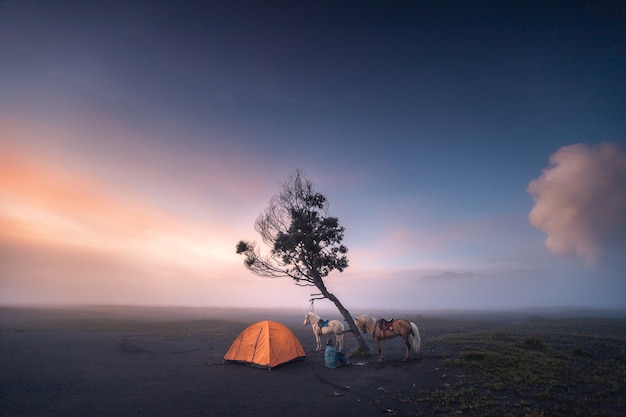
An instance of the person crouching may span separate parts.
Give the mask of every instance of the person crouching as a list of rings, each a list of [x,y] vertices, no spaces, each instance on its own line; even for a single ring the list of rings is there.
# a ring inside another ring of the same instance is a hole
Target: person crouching
[[[327,368],[333,369],[339,367],[337,366],[349,365],[350,363],[342,352],[334,348],[332,339],[328,339],[326,344],[325,357],[325,364]]]

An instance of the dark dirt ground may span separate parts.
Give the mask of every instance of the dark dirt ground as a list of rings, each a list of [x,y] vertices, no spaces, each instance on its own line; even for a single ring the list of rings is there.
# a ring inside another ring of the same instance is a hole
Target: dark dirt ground
[[[400,338],[382,342],[386,361],[380,366],[375,357],[351,359],[356,365],[334,369],[324,368],[323,353],[314,353],[315,341],[310,327],[301,325],[306,312],[255,312],[195,309],[182,310],[138,308],[62,309],[29,309],[0,307],[0,416],[261,416],[270,415],[317,416],[328,414],[346,416],[413,415],[438,415],[432,404],[420,408],[413,402],[403,402],[396,399],[414,397],[423,391],[435,392],[457,384],[469,370],[448,365],[449,348],[442,344],[429,345],[428,338],[437,336],[418,324],[422,337],[422,352],[403,363],[404,347]],[[270,371],[222,361],[223,356],[236,336],[251,323],[265,319],[277,320],[291,328],[302,344],[307,355],[305,360],[277,367]],[[347,352],[357,346],[349,335],[345,342]],[[367,336],[368,346],[375,352],[374,342]],[[497,326],[502,323],[485,321],[485,326]]]
[[[394,403],[384,401],[384,393],[435,386],[454,378],[455,369],[445,369],[437,353],[427,349],[407,363],[402,362],[403,346],[400,338],[385,342],[384,350],[387,360],[384,366],[379,366],[374,357],[355,360],[362,365],[333,369],[324,368],[322,353],[314,353],[315,343],[310,327],[302,326],[303,317],[280,313],[260,315],[240,313],[235,322],[223,322],[224,318],[175,316],[173,321],[159,321],[158,315],[141,317],[145,312],[118,314],[96,311],[2,309],[0,329],[0,416],[182,416],[215,415],[225,416],[280,415],[316,416],[329,412],[342,415],[378,415],[394,408]],[[223,356],[236,336],[251,323],[266,318],[278,320],[289,326],[300,340],[307,355],[305,360],[281,366],[270,371],[222,361]],[[348,336],[346,343],[348,349],[357,346]],[[160,320],[172,320],[165,315]],[[367,341],[375,349],[373,341]]]

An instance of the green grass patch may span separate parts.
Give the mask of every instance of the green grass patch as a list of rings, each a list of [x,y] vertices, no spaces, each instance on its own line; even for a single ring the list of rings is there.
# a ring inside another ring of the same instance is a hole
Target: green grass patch
[[[504,324],[498,327],[469,323],[465,331],[461,331],[456,321],[450,327],[458,331],[447,333],[439,329],[440,336],[426,341],[423,345],[435,348],[444,348],[451,353],[445,363],[449,367],[463,369],[464,381],[431,391],[424,391],[410,399],[403,400],[430,406],[439,415],[516,416],[616,416],[626,410],[626,320],[592,319],[551,320],[543,318],[533,318],[523,322]]]

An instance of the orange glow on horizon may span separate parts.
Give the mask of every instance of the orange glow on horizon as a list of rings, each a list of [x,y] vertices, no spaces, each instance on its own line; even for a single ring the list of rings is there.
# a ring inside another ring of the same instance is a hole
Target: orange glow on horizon
[[[85,174],[50,165],[37,164],[17,152],[0,154],[0,164],[3,168],[3,174],[0,179],[0,237],[4,241],[19,241],[30,244],[72,246],[95,250],[111,250],[130,256],[162,262],[172,262],[178,265],[200,267],[207,264],[209,260],[223,262],[232,258],[230,252],[216,244],[217,240],[210,237],[209,225],[189,222],[147,202],[140,201],[135,193],[130,190],[92,178]]]

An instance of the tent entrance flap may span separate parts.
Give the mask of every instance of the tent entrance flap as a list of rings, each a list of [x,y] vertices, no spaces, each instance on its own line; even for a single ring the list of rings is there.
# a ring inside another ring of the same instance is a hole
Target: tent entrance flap
[[[259,342],[260,339],[264,329],[260,328],[255,342],[252,354],[252,358],[249,361],[254,363],[254,361],[256,354]]]

